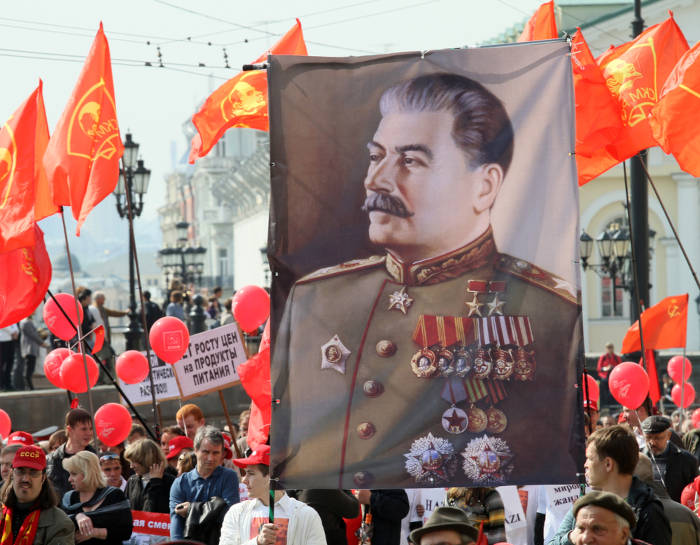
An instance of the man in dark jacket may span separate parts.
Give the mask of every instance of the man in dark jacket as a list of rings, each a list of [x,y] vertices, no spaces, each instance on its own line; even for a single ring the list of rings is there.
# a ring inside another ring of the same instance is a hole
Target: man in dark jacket
[[[669,495],[674,501],[679,502],[684,487],[698,475],[698,461],[693,455],[677,446],[670,441],[671,435],[671,421],[663,416],[655,415],[649,417],[643,421],[642,426],[647,446],[641,451],[652,459],[655,480],[663,482]]]
[[[83,450],[87,450],[96,453],[90,443],[93,437],[92,426],[92,419],[89,413],[83,409],[78,408],[69,410],[65,418],[65,427],[68,440],[47,456],[47,475],[60,499],[66,492],[73,489],[68,480],[69,474],[63,467],[63,460]]]
[[[408,497],[404,489],[394,490],[357,490],[356,495],[359,502],[365,506],[365,514],[368,508],[372,516],[372,543],[387,545],[400,545],[401,533],[401,521],[409,513],[409,506]]]
[[[320,516],[326,538],[327,544],[347,545],[345,519],[351,519],[357,517],[359,513],[359,501],[349,493],[343,490],[317,489],[309,490],[301,490],[297,495],[297,499],[313,508]]]
[[[587,443],[585,468],[586,480],[593,489],[614,493],[623,498],[633,508],[637,521],[631,537],[656,545],[671,545],[671,530],[668,519],[664,513],[663,506],[650,487],[633,475],[639,458],[638,444],[634,434],[628,426],[617,425],[600,429],[589,436]],[[570,535],[575,525],[573,513],[569,511],[562,522],[556,535],[549,541],[548,545],[572,545]]]

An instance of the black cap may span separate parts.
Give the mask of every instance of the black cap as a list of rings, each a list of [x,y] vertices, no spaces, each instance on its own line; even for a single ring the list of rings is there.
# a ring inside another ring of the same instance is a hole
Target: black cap
[[[624,499],[614,493],[598,491],[593,491],[581,497],[574,503],[573,510],[574,517],[576,517],[579,510],[584,507],[589,506],[597,506],[608,510],[618,515],[627,520],[631,530],[636,524],[636,517],[632,508],[628,505]]]
[[[458,508],[446,506],[441,506],[434,510],[424,525],[420,528],[413,530],[410,534],[409,538],[412,543],[419,545],[422,537],[432,531],[441,530],[453,530],[460,534],[465,535],[476,541],[478,537],[478,530],[468,522],[469,520],[465,512]]]
[[[658,415],[654,415],[645,419],[642,423],[642,431],[646,434],[655,434],[660,433],[665,431],[671,427],[671,421],[667,417]]]

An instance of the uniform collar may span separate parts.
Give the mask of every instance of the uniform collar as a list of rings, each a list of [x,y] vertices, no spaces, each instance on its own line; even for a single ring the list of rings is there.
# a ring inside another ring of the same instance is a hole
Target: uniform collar
[[[491,226],[483,234],[473,241],[462,247],[442,255],[432,258],[414,262],[404,262],[390,252],[387,252],[386,261],[387,272],[397,282],[407,285],[429,285],[438,283],[458,277],[468,271],[478,269],[491,263],[496,254],[496,248]]]

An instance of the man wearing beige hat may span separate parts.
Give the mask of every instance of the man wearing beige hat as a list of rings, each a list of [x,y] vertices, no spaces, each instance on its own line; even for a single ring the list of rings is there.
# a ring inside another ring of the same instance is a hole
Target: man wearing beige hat
[[[416,545],[467,545],[474,544],[478,537],[478,530],[470,524],[466,513],[460,509],[447,506],[442,506],[435,509],[425,524],[420,528],[413,530],[409,537],[410,542]]]

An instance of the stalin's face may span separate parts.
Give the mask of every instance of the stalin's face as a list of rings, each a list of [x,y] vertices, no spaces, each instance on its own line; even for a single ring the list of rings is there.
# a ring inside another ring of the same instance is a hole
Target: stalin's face
[[[391,112],[383,117],[372,140],[368,143],[369,167],[365,181],[366,199],[364,207],[370,218],[369,236],[372,242],[382,245],[404,261],[416,261],[441,255],[468,244],[486,231],[490,222],[490,211],[503,178],[502,168],[496,164],[472,165],[468,156],[455,143],[452,136],[453,116],[450,112],[400,112]]]

